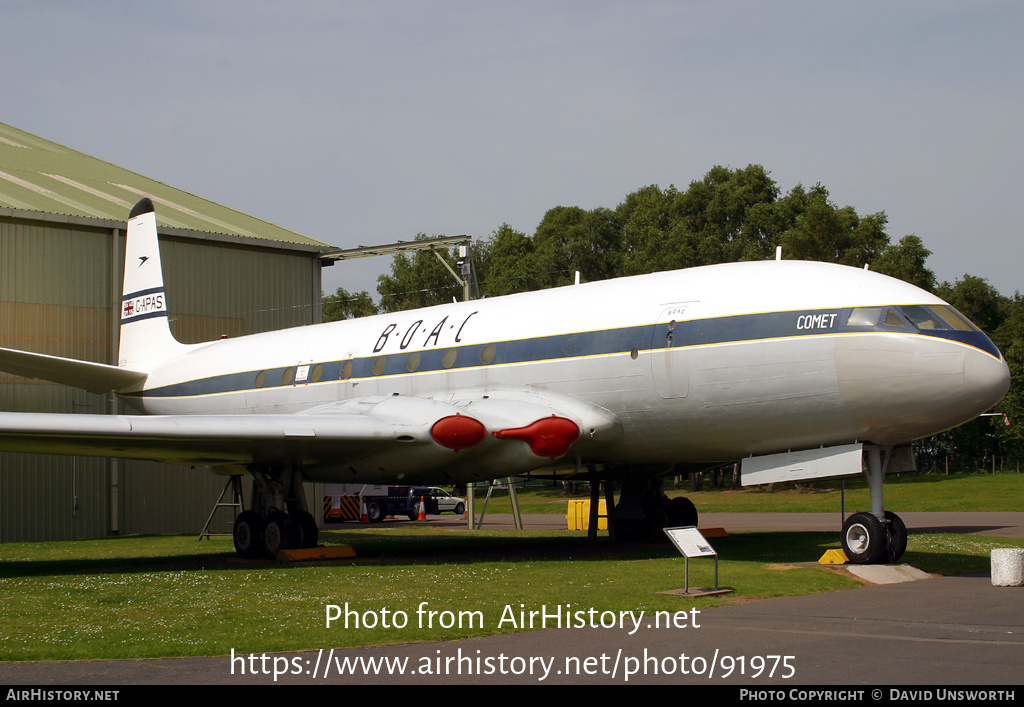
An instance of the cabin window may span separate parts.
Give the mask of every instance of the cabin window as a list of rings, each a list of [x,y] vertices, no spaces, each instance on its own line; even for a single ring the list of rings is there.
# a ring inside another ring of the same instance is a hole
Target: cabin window
[[[385,357],[380,357],[376,359],[373,365],[373,371],[374,375],[381,375],[384,373],[386,366],[386,362],[387,362]]]
[[[323,368],[322,364],[318,364],[314,366],[311,372],[310,378],[313,382],[317,382],[321,380],[323,373]]]
[[[346,361],[342,367],[341,373],[341,377],[344,381],[351,377],[353,363],[351,359]]]
[[[455,349],[448,349],[445,353],[442,360],[442,364],[444,368],[449,369],[454,366],[457,357],[457,353]]]
[[[483,364],[490,364],[494,359],[496,351],[494,344],[487,344],[482,350],[480,354],[480,359]]]
[[[284,385],[289,385],[294,381],[295,371],[295,367],[288,367],[283,373],[282,377],[282,381]]]
[[[418,368],[420,364],[420,353],[412,353],[408,358],[406,363],[406,367],[409,372],[415,372]]]
[[[261,371],[256,375],[255,382],[255,387],[260,388],[264,387],[266,380],[266,371]]]

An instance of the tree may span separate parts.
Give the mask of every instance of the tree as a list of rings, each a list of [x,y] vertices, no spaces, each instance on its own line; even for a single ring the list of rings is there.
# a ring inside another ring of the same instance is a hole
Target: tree
[[[456,252],[452,249],[437,249],[417,251],[411,256],[397,255],[393,258],[391,275],[382,274],[378,279],[378,292],[381,296],[380,308],[384,313],[430,306],[462,299],[462,287],[439,261],[437,255],[445,259],[453,270],[458,272]],[[417,240],[428,238],[423,234],[418,234]]]
[[[541,289],[543,285],[537,264],[533,239],[513,229],[507,224],[503,224],[500,228],[494,231],[483,249],[488,257],[478,260],[475,250],[474,260],[483,293],[487,296],[498,296],[517,292]]]
[[[719,166],[713,167],[701,181],[691,183],[688,189],[676,198],[678,212],[693,237],[700,264],[732,262],[757,255],[762,250],[760,240],[766,234],[750,230],[748,216],[756,206],[776,203],[779,192],[778,187],[761,165],[749,165],[745,168],[734,170]]]
[[[621,229],[621,274],[632,275],[686,266],[678,263],[695,262],[695,254],[690,246],[685,243],[685,235],[677,231],[673,234],[673,226],[677,219],[673,207],[678,192],[673,185],[663,192],[657,185],[649,185],[629,194],[616,210],[616,219]]]
[[[855,267],[860,267],[875,260],[889,243],[889,239],[884,229],[888,218],[883,212],[862,217],[858,216],[853,207],[838,208],[828,200],[828,191],[819,184],[806,193],[798,186],[787,197],[797,206],[795,222],[781,237],[784,257],[791,259],[813,260],[843,264]]]
[[[1001,452],[1005,455],[1012,456],[1019,460],[1024,456],[1024,299],[1018,289],[1012,298],[1002,298],[1002,322],[996,330],[993,339],[1003,353],[1011,374],[1011,388],[1001,403],[995,407],[995,411],[1004,413],[1006,418],[998,417],[990,419],[1000,443]]]
[[[322,297],[323,322],[330,322],[377,314],[378,310],[370,296],[365,290],[352,294],[340,286],[333,295]]]
[[[665,191],[654,185],[645,187],[627,196],[616,210],[617,221],[622,224],[623,274],[636,274],[740,260],[766,258],[782,228],[771,230],[765,228],[773,219],[774,214],[765,210],[777,202],[778,187],[761,165],[749,165],[745,168],[734,170],[719,166],[712,168],[702,180],[691,182],[686,192],[680,192],[672,185]]]
[[[930,292],[935,291],[936,283],[934,273],[929,269],[925,267],[925,262],[931,251],[925,248],[921,239],[914,235],[907,235],[902,238],[898,245],[887,245],[882,252],[870,265],[873,270],[898,278]]]
[[[1003,309],[999,293],[983,278],[967,274],[953,284],[944,281],[936,290],[937,295],[952,305],[984,331],[990,335],[994,334],[1002,323]]]
[[[617,274],[620,251],[620,231],[613,212],[603,208],[587,211],[578,207],[566,207],[560,206],[549,210],[538,226],[533,239],[536,265],[541,282],[548,287],[572,284],[577,270],[584,281],[595,281],[613,277]]]
[[[989,418],[1000,445],[1000,450],[1003,455],[1014,457],[1018,460],[1024,458],[1024,382],[1024,340],[1017,340],[1003,351],[1011,375],[1011,387],[1004,399],[995,407],[995,411],[1004,413],[1005,417],[1000,416]]]

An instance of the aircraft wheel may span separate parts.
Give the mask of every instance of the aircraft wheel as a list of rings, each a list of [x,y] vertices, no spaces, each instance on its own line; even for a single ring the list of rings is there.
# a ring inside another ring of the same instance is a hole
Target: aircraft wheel
[[[264,524],[259,514],[251,510],[241,512],[236,518],[233,528],[234,546],[237,554],[242,557],[250,559],[262,556],[265,552],[264,543]]]
[[[908,541],[908,531],[902,519],[896,514],[886,510],[885,514],[889,540],[886,557],[889,564],[897,562],[903,555],[907,547]]]
[[[692,501],[685,497],[675,497],[669,501],[668,508],[669,522],[671,526],[697,526],[698,522],[698,513]]]
[[[667,498],[664,499],[648,512],[648,535],[647,539],[651,541],[668,541],[666,536],[663,531],[665,527],[670,527],[670,505]]]
[[[312,515],[305,511],[297,511],[293,516],[292,520],[293,522],[294,546],[301,548],[313,548],[317,547],[319,530],[317,526],[316,521]]]
[[[852,515],[844,522],[842,534],[842,547],[849,560],[856,564],[875,564],[885,556],[888,545],[888,534],[884,525],[877,517],[870,513],[860,512]]]
[[[264,533],[264,542],[267,553],[271,558],[276,558],[278,552],[291,548],[293,528],[292,520],[285,514],[279,511],[274,511],[269,515]]]
[[[454,513],[457,515],[463,515],[465,511],[465,505],[462,503],[458,503],[454,509]]]
[[[366,504],[367,517],[370,522],[378,522],[382,521],[384,517],[383,508],[380,502],[375,500],[373,501],[368,501]]]
[[[641,520],[626,518],[628,519],[610,519],[610,522],[614,524],[615,541],[629,543],[640,542],[645,539],[645,534],[644,530],[646,523]]]

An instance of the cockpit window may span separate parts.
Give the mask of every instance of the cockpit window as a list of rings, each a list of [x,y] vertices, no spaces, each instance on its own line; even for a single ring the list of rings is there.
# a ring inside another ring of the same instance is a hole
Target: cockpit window
[[[931,306],[932,310],[948,324],[953,329],[959,331],[981,331],[954,308],[948,305]]]
[[[858,326],[871,327],[876,325],[880,317],[881,307],[859,307],[853,309],[847,321],[847,326]]]
[[[886,312],[883,324],[887,326],[906,327],[906,323],[896,310],[891,308]]]
[[[885,307],[857,307],[852,309],[846,322],[849,327],[873,327],[880,326],[906,328],[909,322],[921,332],[942,331],[981,332],[978,328],[950,305],[901,305]]]
[[[909,319],[919,330],[926,331],[950,330],[949,326],[926,307],[918,305],[901,305],[899,308],[903,315]]]

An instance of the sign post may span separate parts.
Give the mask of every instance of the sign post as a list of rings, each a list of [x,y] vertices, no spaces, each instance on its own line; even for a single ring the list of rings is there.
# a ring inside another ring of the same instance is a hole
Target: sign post
[[[718,554],[695,526],[685,526],[683,527],[664,528],[664,532],[680,553],[684,556],[685,568],[685,581],[684,594],[689,594],[688,560],[692,557],[702,557],[713,556],[715,560],[715,585],[713,590],[700,590],[700,594],[719,593],[725,593],[732,590],[719,590],[719,579]]]

